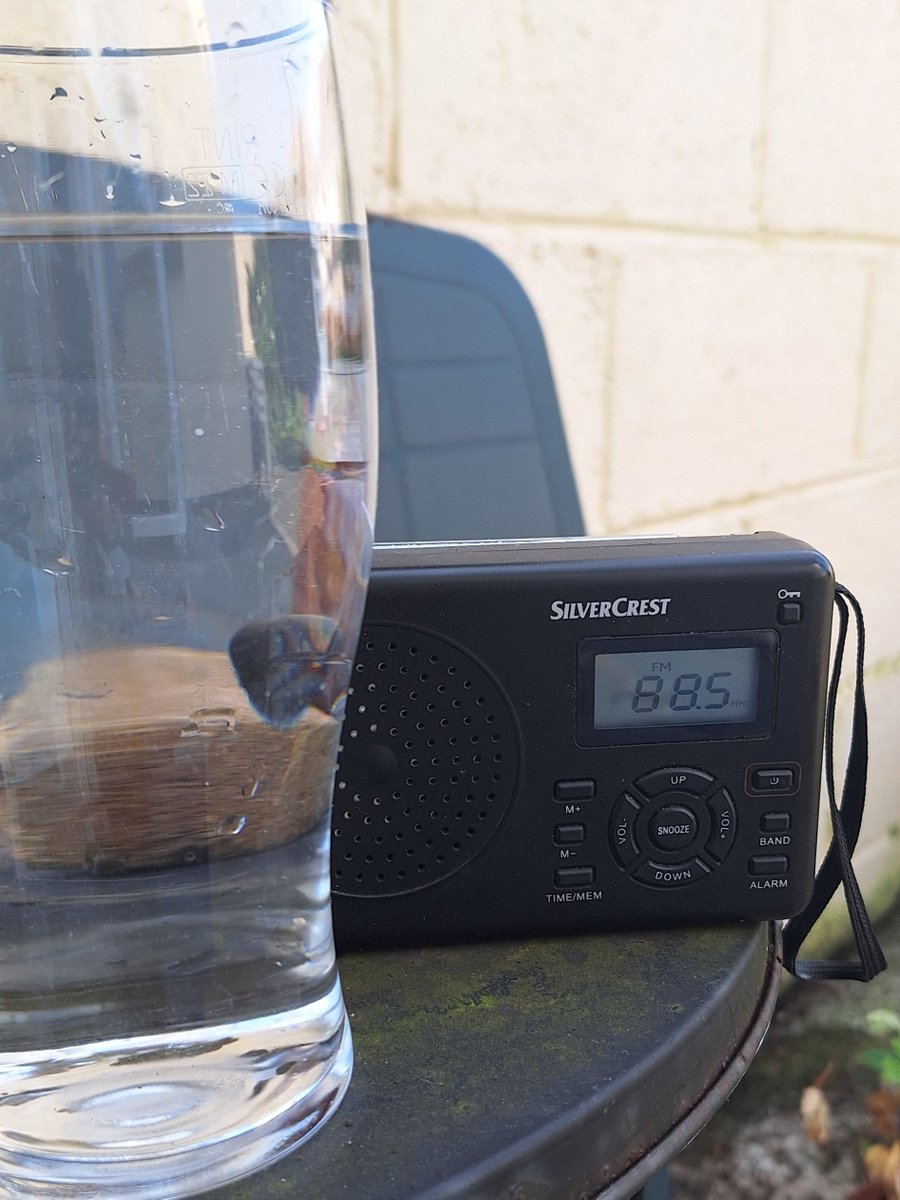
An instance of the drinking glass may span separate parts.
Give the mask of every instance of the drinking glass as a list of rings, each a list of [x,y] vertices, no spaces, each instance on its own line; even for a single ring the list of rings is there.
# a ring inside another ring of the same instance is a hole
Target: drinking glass
[[[329,834],[332,773],[369,570],[374,486],[373,355],[365,226],[348,182],[328,8],[324,0],[33,0],[0,16],[0,1175],[0,1197],[179,1197],[223,1184],[289,1152],[332,1114],[348,1083],[353,1053],[334,955],[330,915]]]

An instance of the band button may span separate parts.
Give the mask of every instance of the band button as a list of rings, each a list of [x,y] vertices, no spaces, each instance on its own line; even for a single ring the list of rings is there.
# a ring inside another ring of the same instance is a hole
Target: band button
[[[774,834],[787,833],[791,828],[791,814],[787,812],[770,812],[762,815],[760,819],[760,831],[764,833]]]
[[[699,796],[706,792],[714,780],[711,776],[694,768],[682,767],[669,767],[656,770],[644,775],[637,780],[637,786],[649,799],[670,791],[679,791]]]
[[[554,800],[562,802],[593,799],[596,791],[596,782],[592,779],[570,779],[557,781],[554,786]]]

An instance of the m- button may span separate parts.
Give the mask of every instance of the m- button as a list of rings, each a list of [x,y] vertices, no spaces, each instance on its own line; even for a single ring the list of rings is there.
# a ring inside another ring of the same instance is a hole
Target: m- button
[[[554,841],[557,846],[565,846],[579,844],[585,841],[586,837],[586,828],[584,824],[576,823],[558,824],[554,830]]]

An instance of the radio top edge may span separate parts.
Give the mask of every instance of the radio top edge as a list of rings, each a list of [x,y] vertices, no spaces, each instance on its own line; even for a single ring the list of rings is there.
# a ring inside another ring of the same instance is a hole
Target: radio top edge
[[[724,557],[736,568],[742,559],[748,563],[764,559],[776,560],[801,557],[811,564],[816,562],[829,579],[833,577],[831,565],[826,557],[806,542],[780,533],[767,531],[745,534],[690,536],[668,535],[609,537],[565,537],[522,539],[491,539],[375,544],[373,566],[381,571],[414,567],[421,568],[503,566],[599,562],[624,563],[635,560],[660,560],[666,563],[707,562]]]

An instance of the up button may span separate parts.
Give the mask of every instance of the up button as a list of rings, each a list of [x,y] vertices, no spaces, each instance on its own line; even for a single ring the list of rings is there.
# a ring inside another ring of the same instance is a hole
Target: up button
[[[672,767],[659,769],[644,775],[635,784],[645,796],[651,799],[661,796],[668,792],[680,792],[702,797],[714,781],[712,776],[691,767]]]

